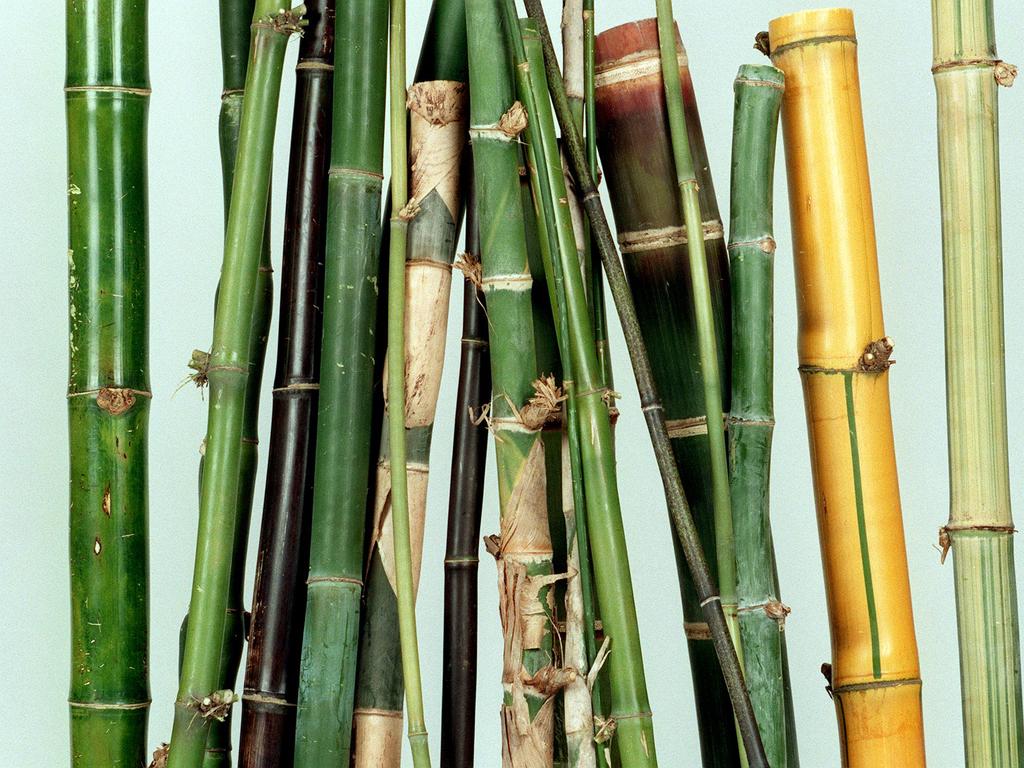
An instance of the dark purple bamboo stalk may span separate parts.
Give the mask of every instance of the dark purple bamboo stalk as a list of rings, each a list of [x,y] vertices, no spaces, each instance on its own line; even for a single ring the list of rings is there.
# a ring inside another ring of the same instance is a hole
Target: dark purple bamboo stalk
[[[333,71],[334,0],[311,0],[306,3],[308,24],[301,42],[297,72],[284,236],[280,324],[267,478],[242,705],[240,768],[275,768],[292,765],[296,703],[309,555],[309,531],[315,449],[323,286],[324,232]]]
[[[457,392],[449,504],[448,532],[445,562],[441,764],[450,768],[472,768],[474,754],[477,652],[478,558],[487,445],[487,431],[483,424],[475,423],[471,409],[478,411],[490,398],[491,387],[487,323],[483,294],[468,268],[464,273],[463,324],[459,383]],[[479,262],[479,235],[474,194],[471,188],[467,196],[465,264],[469,267]]]

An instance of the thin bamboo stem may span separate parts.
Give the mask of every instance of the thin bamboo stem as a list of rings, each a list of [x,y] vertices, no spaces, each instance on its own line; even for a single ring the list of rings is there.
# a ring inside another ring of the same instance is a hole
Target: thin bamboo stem
[[[475,195],[470,187],[466,196],[466,252],[463,258],[463,322],[459,381],[455,404],[455,419],[449,500],[448,531],[445,559],[443,654],[444,672],[442,693],[441,764],[453,768],[472,768],[474,759],[477,664],[477,604],[480,531],[488,434],[484,426],[472,417],[491,399],[488,333],[483,294],[472,271],[479,268],[480,247]]]
[[[104,1],[67,2],[67,75],[65,85],[68,172],[69,428],[69,539],[71,590],[70,694],[71,764],[74,768],[145,765],[149,702],[148,657],[148,546],[147,453],[150,394],[148,371],[148,291],[146,139],[149,93],[146,33],[147,4],[141,0]]]
[[[674,462],[663,411],[631,297],[579,132],[575,127],[558,73],[559,68],[540,0],[524,0],[529,16],[536,21],[555,112],[568,152],[568,156],[606,273],[629,350],[644,413],[664,486],[671,518],[691,569],[742,733],[750,766],[767,766],[753,712],[722,610]]]
[[[300,42],[283,247],[281,312],[266,487],[243,698],[239,765],[243,768],[290,766],[293,761],[295,717],[306,593],[305,576],[308,571],[319,372],[319,354],[322,320],[326,198],[331,100],[334,21],[334,0],[314,0],[307,8],[308,25]]]
[[[773,63],[785,73],[782,119],[793,230],[800,335],[798,347],[807,413],[822,554],[831,622],[833,655],[830,683],[838,717],[843,765],[852,768],[887,766],[906,768],[925,765],[920,678],[894,451],[888,387],[892,343],[884,331],[852,12],[844,8],[796,13],[773,20],[769,32]],[[807,199],[821,202],[807,207]]]
[[[785,646],[784,623],[788,610],[780,601],[769,512],[769,484],[772,433],[774,422],[772,401],[773,325],[773,276],[772,197],[777,126],[784,84],[783,74],[772,66],[741,65],[735,84],[729,247],[732,297],[732,360],[729,428],[732,500],[734,517],[740,633],[744,651],[746,678],[770,764],[779,768],[798,765]]]
[[[942,534],[943,556],[952,549],[957,610],[966,766],[970,768],[991,765],[1024,765],[1024,724],[1022,720],[1020,650],[1008,460],[1004,342],[998,116],[998,85],[1010,86],[1017,69],[997,59],[992,0],[932,0],[934,57],[933,68],[937,100],[945,301],[947,412],[949,441],[950,515]]]
[[[261,253],[265,237],[265,223],[271,171],[271,155],[285,47],[290,36],[299,29],[303,6],[291,10],[278,0],[259,0],[254,11],[251,53],[232,196],[225,243],[225,255],[208,373],[211,405],[201,497],[199,531],[188,629],[168,761],[169,768],[198,768],[202,763],[211,722],[229,712],[235,698],[232,690],[218,688],[222,672],[221,652],[237,525],[242,523],[237,490],[242,459],[237,449],[245,429],[245,405],[251,361],[251,332]]]
[[[299,768],[349,768],[364,567],[364,538],[373,436],[374,392],[377,342],[381,223],[381,199],[387,59],[388,5],[380,0],[355,0],[338,6],[335,26],[334,79],[326,228],[325,292],[310,560],[296,724],[295,765]]]

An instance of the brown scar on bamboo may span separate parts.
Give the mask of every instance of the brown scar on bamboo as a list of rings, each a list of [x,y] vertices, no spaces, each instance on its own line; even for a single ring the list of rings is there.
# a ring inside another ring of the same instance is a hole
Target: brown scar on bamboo
[[[104,515],[108,518],[111,516],[111,493],[110,486],[108,483],[105,488],[101,504],[101,508]]]
[[[135,390],[124,388],[103,387],[98,391],[96,400],[97,406],[106,411],[112,416],[118,416],[125,413],[133,407],[136,401],[136,394]]]

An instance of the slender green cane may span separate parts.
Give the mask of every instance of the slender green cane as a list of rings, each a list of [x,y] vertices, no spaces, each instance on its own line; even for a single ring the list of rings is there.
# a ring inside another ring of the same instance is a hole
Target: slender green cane
[[[531,116],[527,134],[536,158],[535,170],[557,228],[552,234],[557,244],[555,251],[547,249],[546,271],[556,288],[556,303],[565,314],[567,335],[562,337],[575,373],[581,432],[580,439],[587,507],[587,524],[598,569],[596,575],[606,634],[610,637],[614,654],[607,666],[612,690],[611,717],[617,722],[616,743],[623,766],[657,766],[654,744],[653,725],[647,694],[615,474],[607,389],[601,386],[582,274],[578,262],[564,179],[543,69],[540,42],[535,30],[524,39],[518,36],[515,51],[518,74]],[[565,302],[557,302],[557,288],[560,284],[565,295]],[[509,17],[515,12],[511,0],[504,2]]]
[[[251,49],[234,182],[208,375],[210,386],[210,412],[202,487],[196,561],[187,635],[168,761],[169,768],[198,768],[202,762],[211,721],[225,717],[235,700],[231,689],[220,689],[221,655],[236,527],[240,524],[237,489],[241,458],[238,446],[244,430],[246,389],[249,376],[250,337],[271,173],[272,148],[285,49],[289,37],[299,29],[303,7],[290,10],[279,0],[258,0],[254,13]]]
[[[337,5],[330,169],[328,187],[324,315],[310,563],[296,726],[295,765],[299,768],[349,768],[357,657],[363,581],[363,550],[372,439],[373,384],[375,365],[382,177],[386,90],[388,4],[382,0],[354,0]]]
[[[959,642],[966,766],[1024,766],[1019,634],[1007,444],[998,119],[998,85],[1011,85],[1016,69],[997,59],[992,0],[933,0],[934,77],[937,99],[944,280],[947,401],[950,481],[950,515],[942,532],[943,555],[952,548]]]
[[[677,470],[666,426],[665,417],[636,313],[608,221],[603,209],[581,136],[573,121],[559,74],[559,66],[540,0],[524,0],[528,14],[537,24],[551,96],[571,167],[590,221],[595,243],[604,267],[626,341],[650,437],[662,480],[671,520],[693,577],[694,583],[723,672],[750,765],[759,768],[768,765],[753,711],[716,588],[712,579]]]
[[[396,562],[395,566],[402,665],[408,715],[408,737],[416,768],[428,768],[430,764],[428,737],[425,723],[417,637],[409,517],[405,423],[405,264],[409,222],[415,212],[408,210],[408,183],[405,26],[405,0],[391,0],[390,59],[392,210],[398,212],[391,218],[388,325],[388,417],[391,466],[391,496]]]
[[[739,642],[736,592],[736,562],[726,445],[723,425],[722,386],[717,353],[718,343],[716,335],[704,242],[703,236],[689,236],[687,242],[692,284],[694,310],[697,323],[701,370],[703,375],[708,440],[710,451],[718,574],[718,582],[722,604],[742,669],[743,665],[742,647]],[[677,59],[675,27],[670,0],[656,0],[661,64],[672,147],[680,198],[680,204],[687,233],[702,233],[703,229],[696,181],[683,109]]]
[[[69,694],[72,768],[135,768],[145,763],[149,703],[148,658],[148,557],[147,456],[149,406],[148,351],[147,155],[146,130],[149,90],[147,55],[147,3],[142,0],[67,0],[67,74],[65,92],[67,127],[69,358],[68,401],[69,449],[69,541],[71,596],[71,682]]]
[[[783,629],[788,610],[780,601],[769,513],[769,480],[773,421],[772,398],[773,325],[772,314],[773,278],[772,196],[777,129],[784,82],[783,73],[775,67],[743,65],[736,79],[732,157],[731,212],[729,248],[732,292],[732,358],[729,430],[731,465],[731,484],[736,541],[737,590],[740,628],[747,683],[770,764],[778,768],[798,766],[795,732],[790,714],[792,708]]]

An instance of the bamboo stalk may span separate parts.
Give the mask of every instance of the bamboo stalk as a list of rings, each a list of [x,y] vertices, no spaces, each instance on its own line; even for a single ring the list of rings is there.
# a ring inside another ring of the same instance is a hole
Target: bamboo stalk
[[[411,111],[412,208],[419,208],[408,225],[405,302],[406,306],[405,378],[408,403],[405,410],[405,432],[408,448],[410,519],[413,579],[418,583],[425,523],[430,441],[443,368],[451,274],[461,212],[460,169],[465,138],[465,84],[448,81],[432,81],[413,84],[407,100]],[[356,765],[398,765],[402,719],[403,676],[393,663],[400,653],[399,638],[392,633],[398,607],[395,586],[395,540],[391,533],[393,472],[389,441],[384,441],[377,469],[377,484],[367,585],[366,614],[361,632],[356,719]]]
[[[225,631],[222,643],[221,680],[217,689],[233,689],[236,682],[247,631],[244,600],[245,563],[258,459],[258,426],[261,384],[272,309],[273,292],[270,254],[269,199],[268,194],[268,211],[255,290],[256,296],[250,331],[249,374],[246,387],[243,431],[239,448],[241,459],[238,489],[239,524],[235,528],[235,536]],[[228,218],[234,178],[249,55],[250,31],[256,0],[220,0],[223,86],[219,125],[219,139],[221,156],[225,226]],[[231,763],[232,718],[230,711],[225,718],[211,722],[203,768],[228,768]],[[201,479],[205,458],[200,459]]]
[[[600,255],[623,330],[655,455],[662,479],[671,520],[689,565],[734,709],[749,763],[759,767],[767,764],[753,712],[735,651],[729,637],[724,615],[674,461],[666,425],[664,410],[659,397],[636,312],[615,246],[581,137],[573,122],[562,84],[558,77],[559,67],[540,0],[524,0],[528,14],[537,23],[551,95],[568,156],[592,230],[595,245]]]
[[[680,210],[676,173],[670,141],[665,91],[661,76],[656,20],[650,19],[607,30],[596,41],[596,105],[601,132],[598,138],[629,285],[637,307],[640,327],[650,353],[654,376],[664,395],[665,411],[677,469],[693,509],[701,541],[717,574],[722,575],[721,562],[735,558],[731,546],[724,546],[717,531],[713,488],[711,483],[712,465],[699,328],[692,298],[698,283],[687,252],[687,228]],[[701,597],[688,577],[682,553],[677,545],[676,556],[704,766],[737,766],[740,759],[728,694],[702,614]],[[685,51],[677,37],[677,66],[691,148],[697,161],[700,210],[706,255],[708,281],[720,369],[729,371],[728,261],[720,218]],[[723,598],[723,609],[735,619],[735,591],[729,599]],[[735,574],[726,566],[726,573],[735,587]]]
[[[482,291],[478,284],[480,242],[477,221],[475,196],[470,188],[466,195],[466,253],[462,260],[463,280],[463,320],[459,382],[456,397],[446,552],[445,556],[442,713],[441,728],[441,764],[450,768],[472,768],[474,760],[477,660],[477,606],[480,530],[488,431],[472,417],[491,397],[488,331]]]
[[[338,7],[336,17],[330,165],[328,183],[324,310],[310,560],[296,726],[295,765],[301,768],[349,768],[363,571],[365,515],[369,481],[377,316],[388,9],[383,0],[357,0]]]
[[[773,62],[784,72],[787,84],[782,111],[792,218],[800,332],[799,347],[833,647],[830,685],[838,714],[843,766],[924,766],[924,753],[919,672],[890,416],[888,376],[892,343],[884,333],[852,12],[843,8],[798,13],[772,20],[769,33]],[[807,199],[820,201],[820,205],[805,206]]]
[[[953,551],[959,645],[966,766],[971,767],[993,765],[1020,766],[1024,760],[1019,635],[1007,447],[998,119],[998,85],[1011,86],[1017,68],[998,60],[995,45],[993,3],[989,0],[932,0],[934,75],[937,98],[939,157],[945,289],[947,413],[949,441],[950,516],[941,533],[943,552]]]
[[[69,450],[69,540],[71,587],[71,765],[75,768],[134,768],[145,763],[149,701],[148,658],[148,548],[147,455],[149,403],[148,336],[146,129],[149,92],[146,33],[147,4],[142,0],[107,2],[67,2],[67,71],[65,94],[68,138]]]
[[[554,662],[551,616],[553,611],[552,545],[548,524],[545,459],[541,433],[544,423],[558,406],[535,397],[535,381],[539,375],[533,313],[533,280],[530,274],[519,174],[520,158],[516,140],[525,126],[522,105],[513,101],[512,74],[499,0],[466,0],[471,100],[471,140],[481,245],[482,281],[488,311],[493,389],[490,425],[495,437],[502,534],[487,538],[488,549],[497,559],[500,613],[505,640],[503,650],[502,765],[550,766],[553,753],[554,694],[559,687]]]
[[[300,654],[306,598],[305,577],[308,570],[310,514],[312,506],[323,289],[324,232],[330,123],[334,22],[334,0],[315,0],[306,8],[309,23],[302,37],[296,71],[296,89],[283,249],[281,311],[268,468],[243,698],[239,765],[245,768],[271,768],[292,764]]]
[[[239,507],[238,480],[243,461],[238,448],[245,429],[246,395],[250,376],[252,324],[271,173],[271,153],[285,47],[290,36],[299,29],[303,6],[290,11],[277,0],[259,0],[254,11],[251,60],[248,71],[232,197],[225,244],[225,253],[208,375],[211,401],[204,470],[202,479],[199,531],[187,636],[168,762],[170,768],[201,765],[211,722],[227,715],[235,698],[231,689],[218,689],[222,673],[221,650],[225,628],[223,619],[229,601],[236,530],[244,517]]]
[[[784,84],[783,74],[772,66],[741,66],[734,84],[735,96],[729,241],[732,299],[732,389],[729,428],[732,500],[735,531],[739,618],[747,682],[770,764],[779,768],[798,765],[788,668],[786,660],[784,624],[788,609],[780,601],[769,512],[769,483],[772,433],[774,424],[772,400],[773,372],[773,274],[772,197],[777,127]]]

